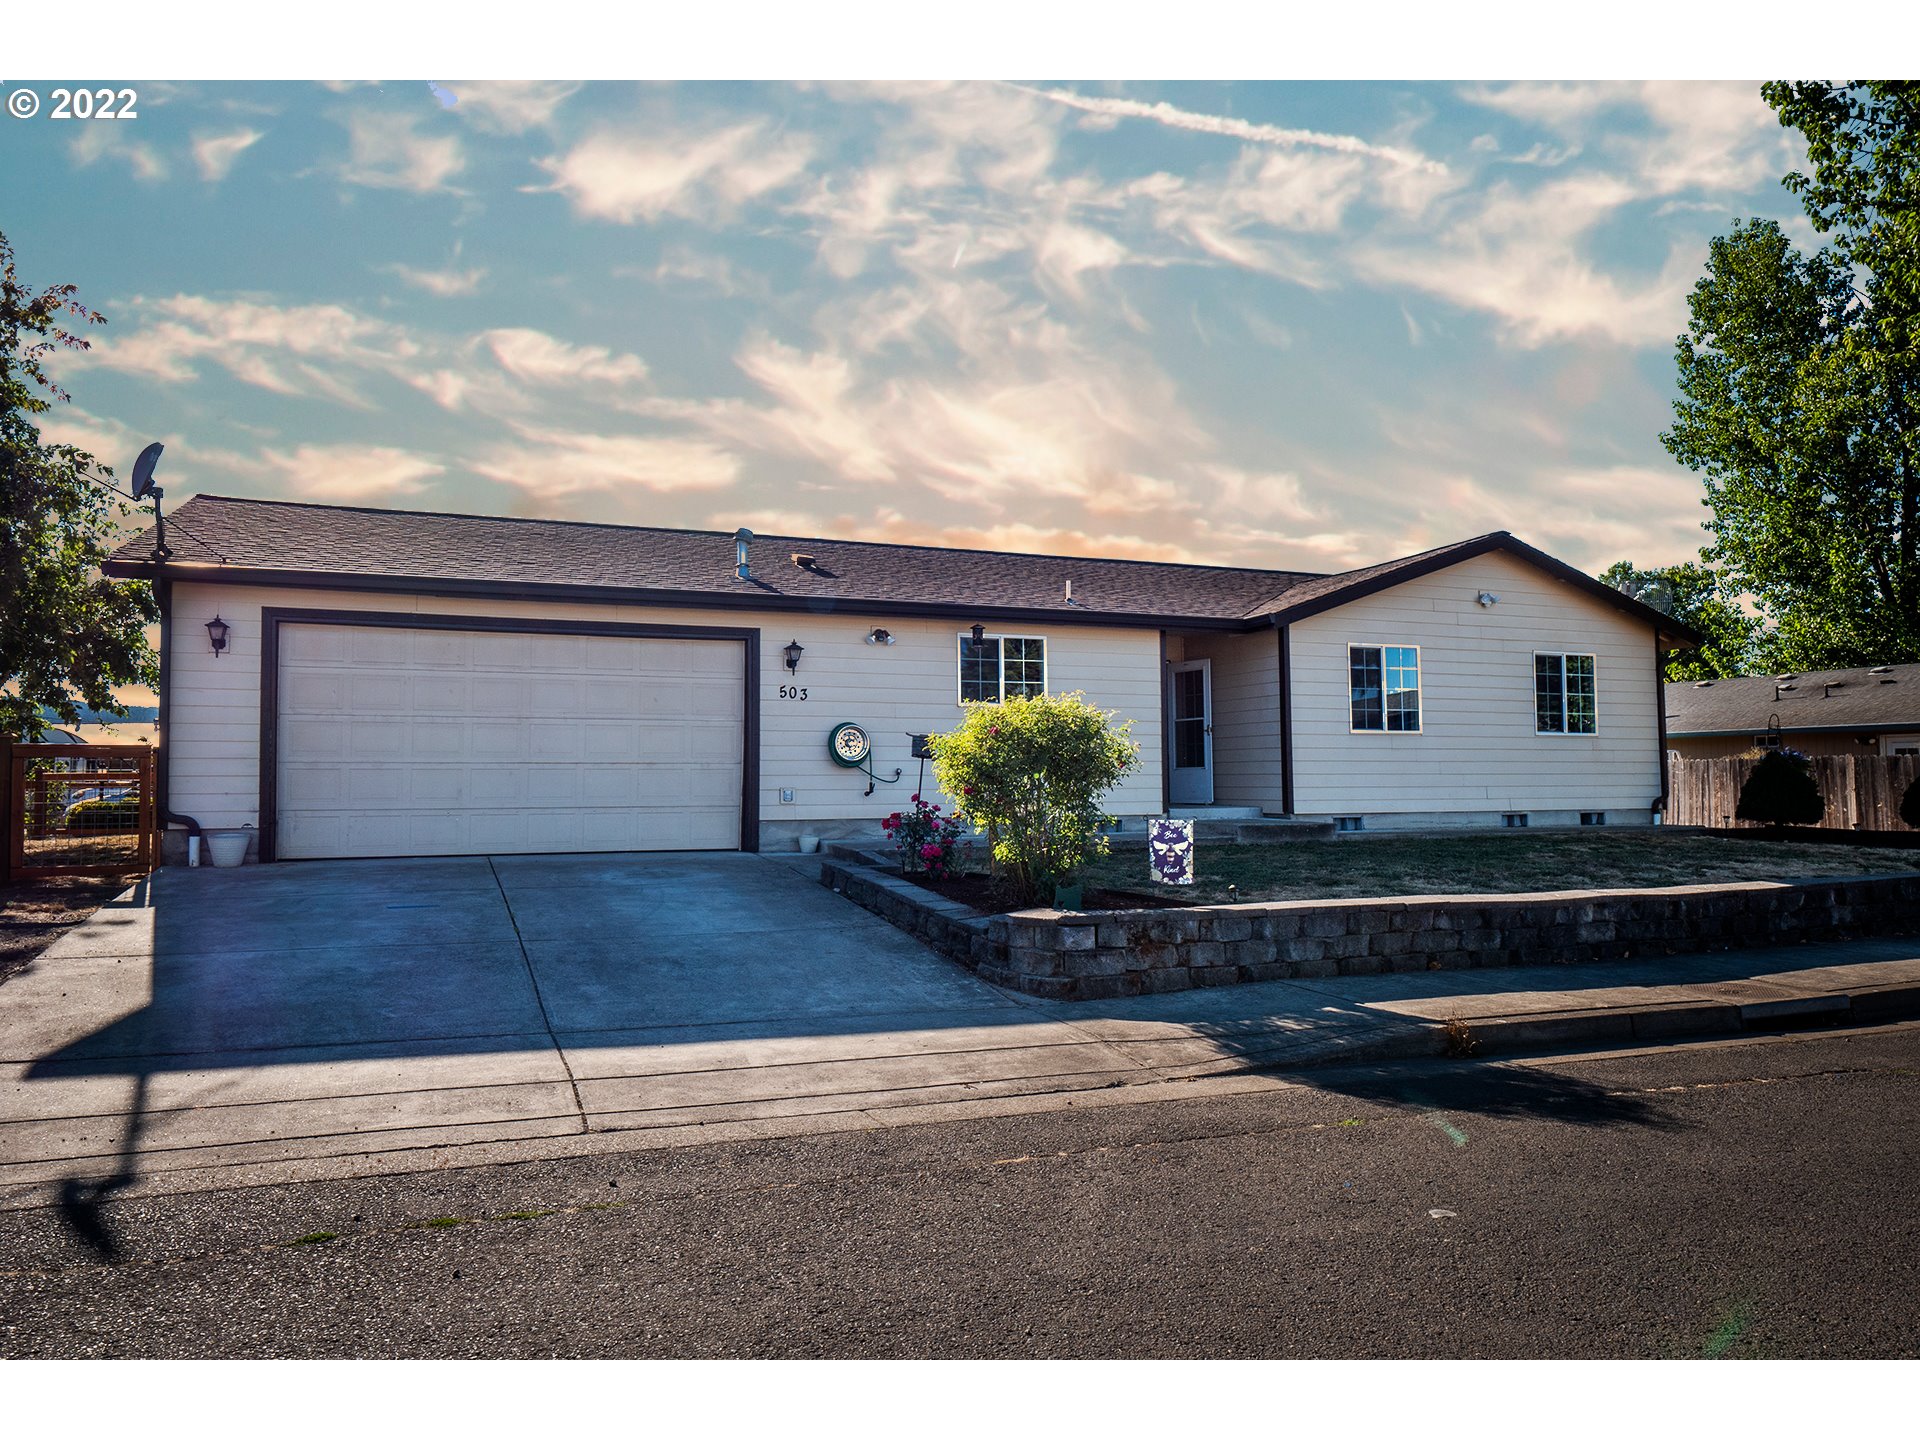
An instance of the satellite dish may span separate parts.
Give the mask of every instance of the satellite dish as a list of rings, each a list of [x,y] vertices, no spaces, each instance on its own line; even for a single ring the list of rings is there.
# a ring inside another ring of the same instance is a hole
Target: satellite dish
[[[152,474],[164,448],[160,442],[153,442],[142,451],[134,464],[131,482],[131,494],[136,501],[144,499],[155,490]]]

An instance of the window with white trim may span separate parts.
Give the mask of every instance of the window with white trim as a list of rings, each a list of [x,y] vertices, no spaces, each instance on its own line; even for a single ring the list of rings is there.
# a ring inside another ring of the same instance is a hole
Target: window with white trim
[[[1418,732],[1421,728],[1419,658],[1418,646],[1380,646],[1355,644],[1349,646],[1351,730],[1358,732]]]
[[[1008,698],[1037,696],[1046,692],[1046,643],[1043,637],[1028,636],[986,635],[977,643],[969,633],[959,635],[959,700],[996,703]]]
[[[1597,697],[1594,655],[1536,653],[1534,657],[1536,712],[1536,734],[1594,734],[1597,730]]]

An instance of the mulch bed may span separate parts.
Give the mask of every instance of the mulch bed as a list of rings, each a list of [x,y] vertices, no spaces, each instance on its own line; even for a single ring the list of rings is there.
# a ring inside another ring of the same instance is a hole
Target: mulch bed
[[[69,929],[90,917],[99,906],[125,889],[131,879],[80,876],[27,880],[0,886],[0,984],[28,967],[35,958]]]
[[[907,874],[903,878],[920,887],[969,906],[982,915],[1002,914],[1019,906],[993,876],[980,873],[968,873],[936,880],[924,874]],[[1176,909],[1191,907],[1194,902],[1146,893],[1116,889],[1089,889],[1084,892],[1082,908],[1086,910]]]

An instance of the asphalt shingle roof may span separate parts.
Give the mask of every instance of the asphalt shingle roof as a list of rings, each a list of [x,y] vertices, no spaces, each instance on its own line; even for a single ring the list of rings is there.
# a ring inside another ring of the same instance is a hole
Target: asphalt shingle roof
[[[1504,549],[1655,624],[1673,639],[1692,640],[1685,628],[1501,531],[1342,574],[1023,554],[771,535],[756,535],[750,545],[750,579],[735,575],[733,533],[361,508],[197,495],[175,511],[169,533],[175,578],[213,578],[209,572],[276,582],[365,580],[456,587],[591,590],[712,604],[807,608],[851,603],[874,611],[1017,612],[1046,616],[1206,623],[1249,628],[1310,614],[1494,549]],[[111,574],[150,576],[150,531],[116,549]],[[803,568],[792,556],[813,557]]]
[[[1767,731],[1771,718],[1777,715],[1782,730],[1831,727],[1871,729],[1920,728],[1920,663],[1880,667],[1882,674],[1869,667],[1799,673],[1787,678],[1760,676],[1700,682],[1671,682],[1665,687],[1668,735],[1723,734],[1758,734]]]
[[[1315,576],[1305,572],[1034,555],[756,534],[750,546],[751,579],[736,577],[732,532],[707,532],[357,508],[198,495],[171,516],[168,539],[176,567],[216,565],[231,569],[526,585],[606,588],[754,601],[823,601],[1054,611],[1064,616],[1136,616],[1240,621],[1289,588]],[[151,530],[115,550],[116,573],[142,573],[153,543]],[[812,555],[812,568],[795,565],[793,554]]]

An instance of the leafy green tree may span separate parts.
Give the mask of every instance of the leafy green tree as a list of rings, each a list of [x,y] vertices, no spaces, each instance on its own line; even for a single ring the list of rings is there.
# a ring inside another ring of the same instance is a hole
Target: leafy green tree
[[[1920,86],[1902,82],[1853,82],[1841,85],[1772,83],[1762,90],[1783,123],[1805,135],[1812,172],[1785,177],[1828,244],[1803,255],[1775,222],[1749,219],[1711,243],[1707,272],[1689,297],[1690,329],[1677,343],[1679,389],[1674,426],[1660,438],[1674,457],[1703,475],[1713,516],[1704,560],[1725,570],[1729,587],[1752,597],[1768,623],[1763,639],[1764,663],[1799,669],[1920,659],[1920,433],[1915,424],[1920,371]]]
[[[1669,681],[1727,678],[1752,672],[1760,629],[1759,619],[1728,594],[1723,574],[1695,561],[1646,570],[1622,560],[1601,573],[1601,581],[1691,627],[1703,636],[1703,643],[1696,650],[1671,652],[1663,660],[1663,677]]]
[[[1105,794],[1138,764],[1139,745],[1128,738],[1131,721],[1112,726],[1112,712],[1100,710],[1077,693],[1011,698],[1001,704],[968,703],[957,730],[928,738],[937,779],[975,828],[988,835],[994,859],[1022,904],[1051,901],[1054,886],[1069,882],[1078,868],[1107,851],[1101,802]]]
[[[43,442],[35,418],[70,398],[46,373],[46,358],[60,348],[86,350],[88,342],[66,326],[104,323],[102,317],[78,303],[74,285],[53,286],[36,294],[17,277],[12,248],[0,233],[0,704],[0,733],[31,740],[43,733],[43,707],[68,724],[78,723],[81,706],[122,715],[115,692],[119,685],[157,683],[157,664],[144,628],[159,617],[150,585],[106,579],[99,571],[111,548],[116,520],[132,508],[91,477],[111,477],[113,472],[78,447]]]

